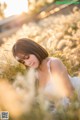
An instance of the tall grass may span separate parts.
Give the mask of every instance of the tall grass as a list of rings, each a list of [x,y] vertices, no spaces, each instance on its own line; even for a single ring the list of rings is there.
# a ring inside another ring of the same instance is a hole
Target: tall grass
[[[11,48],[13,44],[16,40],[14,39],[17,39],[21,37],[26,37],[33,39],[44,47],[46,48],[50,55],[51,56],[59,57],[63,62],[66,66],[70,75],[80,75],[79,73],[80,65],[80,56],[79,58],[80,52],[80,12],[77,8],[73,8],[73,13],[67,16],[59,15],[61,16],[55,18],[52,16],[41,21],[37,23],[32,22],[27,25],[25,23],[20,30],[15,33],[17,34],[13,34],[12,37],[6,38],[3,39],[7,42],[0,48],[0,98],[0,111],[4,111],[5,110],[9,111],[10,115],[10,120],[80,120],[80,101],[74,93],[74,96],[72,100],[71,99],[70,105],[65,108],[62,106],[57,106],[55,111],[51,111],[51,108],[49,108],[49,104],[41,94],[37,97],[36,90],[37,90],[35,84],[35,78],[34,73],[36,72],[32,70],[28,71],[24,66],[20,64],[16,61],[14,59],[11,55]],[[5,49],[7,48],[8,50]],[[5,55],[4,53],[5,50]]]

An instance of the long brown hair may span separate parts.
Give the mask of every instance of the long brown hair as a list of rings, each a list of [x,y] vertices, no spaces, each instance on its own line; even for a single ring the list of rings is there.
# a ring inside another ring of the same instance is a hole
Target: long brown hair
[[[22,38],[20,39],[13,45],[12,52],[14,57],[15,57],[20,53],[24,55],[33,54],[37,57],[40,63],[42,62],[42,60],[46,58],[47,56],[48,58],[48,52],[41,46],[37,43],[32,40],[26,38]]]

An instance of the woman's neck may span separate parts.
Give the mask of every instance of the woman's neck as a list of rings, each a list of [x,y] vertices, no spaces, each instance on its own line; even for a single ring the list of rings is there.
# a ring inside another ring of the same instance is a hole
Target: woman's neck
[[[39,66],[37,70],[40,71],[44,71],[45,70],[45,66],[48,60],[48,58],[45,58],[41,63]]]

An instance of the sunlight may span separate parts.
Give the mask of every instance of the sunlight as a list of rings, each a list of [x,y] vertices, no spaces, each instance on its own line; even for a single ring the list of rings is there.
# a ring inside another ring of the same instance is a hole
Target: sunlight
[[[12,15],[18,15],[24,12],[28,12],[28,0],[15,0],[17,1],[11,0],[0,0],[0,3],[4,3],[4,1],[7,5],[7,7],[4,12],[6,18],[7,17],[8,17]]]

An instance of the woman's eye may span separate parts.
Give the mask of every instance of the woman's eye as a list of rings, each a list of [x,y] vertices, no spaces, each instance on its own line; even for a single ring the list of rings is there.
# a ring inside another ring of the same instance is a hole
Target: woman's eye
[[[29,59],[30,56],[28,55],[29,56],[25,56],[25,59]]]
[[[21,63],[23,64],[26,63],[22,60],[17,60]]]

